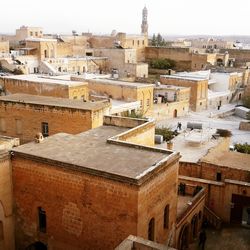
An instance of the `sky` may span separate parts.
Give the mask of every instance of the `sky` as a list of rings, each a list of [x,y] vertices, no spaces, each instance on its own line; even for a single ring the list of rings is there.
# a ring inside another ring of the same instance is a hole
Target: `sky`
[[[134,34],[139,34],[142,15],[142,10],[145,5],[148,9],[148,14],[149,34],[158,33],[166,35],[250,35],[250,29],[248,24],[250,23],[250,0],[170,0],[125,0],[121,1],[117,0],[70,0],[72,1],[58,0],[1,0],[0,5],[0,33],[15,33],[15,30],[22,25],[44,27],[44,33],[60,33],[69,34],[75,29],[79,34],[82,32],[91,32],[95,34],[110,34],[112,30]]]

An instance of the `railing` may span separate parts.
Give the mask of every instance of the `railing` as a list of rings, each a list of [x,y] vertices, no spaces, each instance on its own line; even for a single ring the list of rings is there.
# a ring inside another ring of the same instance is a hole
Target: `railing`
[[[194,195],[190,201],[189,202],[189,206],[183,211],[182,212],[178,217],[177,220],[177,224],[179,224],[183,219],[184,218],[188,215],[193,208],[197,206],[202,199],[205,199],[205,190],[206,189],[202,188],[198,191],[198,189],[196,194],[192,194]]]
[[[216,215],[213,211],[206,206],[204,206],[204,217],[210,225],[214,226],[216,229],[220,229],[221,227],[222,222],[221,218]]]

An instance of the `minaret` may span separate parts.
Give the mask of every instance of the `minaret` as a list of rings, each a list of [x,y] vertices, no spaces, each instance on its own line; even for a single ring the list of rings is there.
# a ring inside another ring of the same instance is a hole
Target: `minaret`
[[[142,14],[142,18],[141,31],[142,35],[143,35],[147,36],[148,34],[148,23],[147,21],[148,11],[146,7],[146,5],[143,9]]]

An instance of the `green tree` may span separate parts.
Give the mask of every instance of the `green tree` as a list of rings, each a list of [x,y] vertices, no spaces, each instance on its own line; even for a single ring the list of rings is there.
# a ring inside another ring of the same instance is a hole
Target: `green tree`
[[[157,44],[156,37],[154,33],[152,39],[151,44],[152,46],[156,46]]]
[[[169,59],[165,59],[159,58],[161,59],[155,59],[151,60],[150,65],[151,68],[158,69],[171,69],[175,68],[176,64],[177,63],[173,60]]]
[[[237,151],[241,153],[243,153],[250,154],[250,145],[247,143],[243,143],[245,144],[235,144],[234,147],[236,150]]]
[[[163,127],[159,128],[156,128],[155,130],[155,134],[161,135],[163,136],[163,140],[168,141],[172,140],[177,134],[178,136],[178,132],[172,131],[170,127]]]

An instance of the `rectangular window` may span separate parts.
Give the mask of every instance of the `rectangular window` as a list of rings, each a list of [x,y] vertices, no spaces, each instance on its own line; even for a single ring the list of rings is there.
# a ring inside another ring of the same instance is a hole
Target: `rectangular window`
[[[40,207],[38,207],[38,211],[39,227],[39,231],[45,233],[46,233],[46,214],[45,210]]]
[[[41,126],[42,130],[42,133],[44,137],[48,137],[49,135],[49,127],[47,122],[42,122]]]
[[[169,226],[169,205],[166,205],[165,209],[164,210],[164,221],[163,225],[166,230]]]
[[[16,134],[18,135],[22,134],[22,121],[23,120],[19,119],[14,120],[16,121]]]
[[[150,105],[150,101],[151,100],[147,99],[147,104],[148,108]]]
[[[35,32],[36,38],[38,36],[38,32]]]
[[[219,181],[223,180],[222,179],[222,176],[220,172],[217,172],[216,176],[216,180]]]
[[[6,123],[5,118],[0,118],[0,132],[6,132]]]
[[[143,104],[142,100],[140,100],[140,108],[142,108],[142,104]]]
[[[30,36],[33,36],[33,32],[30,32]]]

